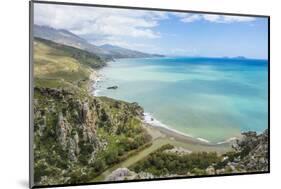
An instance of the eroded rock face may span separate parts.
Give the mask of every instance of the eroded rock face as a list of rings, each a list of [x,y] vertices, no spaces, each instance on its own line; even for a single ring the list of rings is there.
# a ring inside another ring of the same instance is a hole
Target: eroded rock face
[[[102,159],[101,164],[96,163],[97,158],[101,151],[106,152],[108,144],[113,141],[107,139],[106,135],[115,135],[122,134],[132,128],[136,125],[141,126],[141,116],[143,112],[142,108],[136,103],[132,104],[103,97],[100,98],[81,94],[73,94],[63,90],[46,88],[35,88],[34,120],[35,140],[34,146],[35,158],[35,182],[38,184],[45,184],[74,182],[81,177],[83,171],[83,175],[89,175],[99,169],[104,169],[106,159]],[[63,175],[63,179],[59,180],[56,175]],[[106,133],[97,134],[98,129]],[[143,132],[141,129],[136,132]],[[83,178],[91,180],[93,178]],[[129,179],[130,174],[126,175]]]
[[[93,157],[99,149],[99,144],[100,142],[96,134],[96,129],[95,127],[97,115],[93,99],[77,99],[73,94],[63,90],[44,88],[35,88],[36,92],[45,97],[41,100],[37,98],[34,110],[35,130],[35,136],[39,136],[38,140],[45,138],[51,138],[47,141],[53,142],[55,147],[57,144],[67,156],[67,161],[77,162],[81,153],[92,154]],[[85,143],[89,146],[85,152],[80,150],[79,143]],[[64,156],[60,151],[53,150],[57,156]]]

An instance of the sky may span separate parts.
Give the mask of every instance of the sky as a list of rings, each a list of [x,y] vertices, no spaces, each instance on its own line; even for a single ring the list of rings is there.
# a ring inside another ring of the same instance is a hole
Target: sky
[[[268,53],[268,18],[258,17],[232,16],[208,14],[173,12],[124,9],[76,6],[48,4],[41,4],[37,3],[34,8],[34,23],[38,25],[43,25],[52,27],[58,29],[65,29],[85,39],[95,45],[109,44],[140,51],[175,56],[193,56],[216,57],[229,57],[244,56],[250,58],[267,59]]]

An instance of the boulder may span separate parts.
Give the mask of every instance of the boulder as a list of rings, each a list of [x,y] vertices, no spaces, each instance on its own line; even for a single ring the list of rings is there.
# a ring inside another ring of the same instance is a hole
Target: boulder
[[[135,172],[131,171],[127,168],[119,168],[115,170],[104,180],[109,181],[114,181],[127,180],[131,180],[136,178],[137,174]]]
[[[215,172],[215,168],[213,166],[209,166],[206,170],[206,173],[209,175],[213,175],[217,172]]]

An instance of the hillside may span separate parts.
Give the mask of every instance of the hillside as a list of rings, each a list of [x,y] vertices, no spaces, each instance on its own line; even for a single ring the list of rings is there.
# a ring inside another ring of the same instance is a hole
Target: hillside
[[[141,125],[142,108],[135,103],[128,103],[104,97],[93,97],[89,92],[88,88],[91,83],[95,73],[95,69],[104,66],[105,62],[95,55],[86,51],[40,39],[35,39],[34,44],[34,142],[33,146],[34,150],[34,178],[36,186],[59,184],[70,184],[91,182],[92,178],[97,176],[106,169],[119,162],[150,144],[150,137],[146,132]]]
[[[112,60],[112,56],[108,53],[110,52],[105,51],[98,47],[89,43],[84,39],[66,30],[61,30],[63,29],[58,30],[51,27],[45,26],[34,25],[34,36],[40,38],[52,41],[61,44],[74,47],[77,48],[88,51],[89,52],[94,53],[102,58],[102,59],[107,60]]]

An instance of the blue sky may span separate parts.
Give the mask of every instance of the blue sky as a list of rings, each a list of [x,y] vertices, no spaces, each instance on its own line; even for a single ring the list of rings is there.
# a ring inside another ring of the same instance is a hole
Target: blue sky
[[[141,51],[152,53],[157,53],[176,56],[188,56],[227,57],[243,56],[252,58],[267,59],[268,47],[267,18],[216,15],[166,12],[137,10],[102,8],[44,4],[36,4],[35,9],[34,20],[35,24],[45,25],[59,29],[66,29],[86,39],[95,45],[110,44]]]
[[[185,23],[181,22],[177,17],[174,16],[169,18],[171,19],[161,21],[160,25],[154,29],[160,32],[165,40],[157,39],[153,42],[159,46],[163,47],[163,53],[167,52],[171,54],[183,53],[202,56],[243,56],[259,58],[267,58],[268,33],[267,28],[267,19],[263,18],[255,18],[255,20],[248,22],[241,22],[223,23],[211,22],[204,20],[197,20],[193,22]]]

